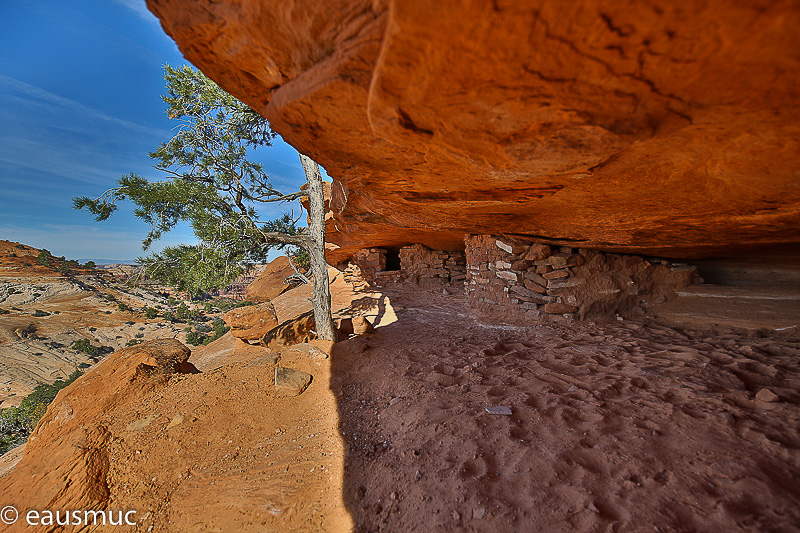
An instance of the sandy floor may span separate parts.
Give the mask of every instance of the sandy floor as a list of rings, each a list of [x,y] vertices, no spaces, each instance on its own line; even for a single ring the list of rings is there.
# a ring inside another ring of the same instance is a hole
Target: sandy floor
[[[365,313],[380,325],[375,333],[337,343],[328,360],[311,360],[291,350],[281,350],[281,365],[313,373],[312,385],[298,398],[277,398],[272,385],[274,356],[255,346],[236,352],[228,336],[192,355],[203,374],[175,376],[166,385],[90,418],[110,433],[108,482],[111,508],[136,508],[141,530],[178,531],[796,531],[800,520],[800,338],[795,335],[747,336],[717,328],[714,333],[681,329],[643,320],[560,326],[518,327],[487,323],[466,310],[463,297],[417,291],[407,287],[358,294],[336,285],[336,307]],[[24,462],[0,483],[10,494],[30,480]],[[301,291],[281,309],[300,311]],[[768,388],[779,400],[769,403],[755,398]],[[509,415],[487,413],[486,408],[507,408]]]
[[[369,336],[338,344],[333,358],[332,379],[346,448],[344,498],[359,531],[720,531],[725,530],[788,531],[800,528],[800,337],[748,338],[720,331],[715,335],[639,322],[618,322],[560,327],[514,328],[483,323],[465,311],[460,297],[387,293],[400,320]],[[754,398],[765,387],[781,399],[771,404]],[[511,416],[487,414],[490,407],[509,407]]]

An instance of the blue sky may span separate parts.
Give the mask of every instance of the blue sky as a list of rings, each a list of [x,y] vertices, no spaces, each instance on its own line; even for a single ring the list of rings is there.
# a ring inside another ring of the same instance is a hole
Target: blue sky
[[[0,11],[4,31],[0,32],[0,239],[22,242],[69,258],[127,260],[142,255],[141,244],[148,227],[132,216],[130,204],[123,204],[111,220],[98,224],[88,213],[72,209],[72,197],[82,195],[93,197],[112,186],[121,175],[133,172],[149,178],[163,179],[151,166],[147,153],[169,138],[173,126],[159,97],[164,91],[163,64],[187,64],[172,40],[163,32],[157,19],[146,9],[144,0],[1,0]],[[305,181],[296,150],[279,140],[271,147],[261,149],[258,158],[280,190],[292,191]],[[154,248],[194,241],[189,228],[178,228],[160,240]],[[272,217],[294,206],[273,207],[261,214]]]

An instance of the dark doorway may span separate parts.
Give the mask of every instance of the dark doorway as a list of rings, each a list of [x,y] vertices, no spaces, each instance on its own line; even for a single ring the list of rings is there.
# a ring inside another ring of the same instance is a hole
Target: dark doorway
[[[401,265],[399,253],[399,249],[387,249],[386,258],[386,262],[385,271],[397,271],[401,270]]]

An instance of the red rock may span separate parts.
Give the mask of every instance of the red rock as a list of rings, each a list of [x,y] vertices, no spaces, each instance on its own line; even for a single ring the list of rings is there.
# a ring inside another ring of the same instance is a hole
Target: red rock
[[[332,177],[329,260],[334,264],[366,246],[397,246],[415,241],[442,250],[463,248],[463,234],[509,233],[544,237],[562,245],[688,258],[744,245],[792,243],[800,240],[800,199],[796,171],[800,166],[800,55],[800,10],[791,2],[754,3],[717,0],[655,9],[651,2],[617,3],[600,1],[478,2],[458,4],[413,0],[317,2],[148,0],[148,4],[188,59],[227,90],[265,115],[285,140],[323,165]]]
[[[552,253],[550,246],[542,243],[533,243],[525,254],[524,259],[534,261],[540,260],[547,259]]]
[[[306,312],[298,317],[288,320],[263,334],[260,339],[260,344],[273,351],[284,346],[288,346],[311,341],[317,338],[315,331],[315,322],[313,312]]]
[[[268,264],[265,270],[247,287],[246,296],[246,300],[257,303],[268,302],[272,300],[284,292],[293,287],[284,283],[284,281],[295,272],[291,265],[290,259],[285,256],[280,256]]]
[[[175,339],[158,339],[117,351],[60,392],[48,408],[36,427],[26,446],[23,458],[13,472],[0,479],[0,492],[4,498],[3,505],[16,505],[17,509],[26,509],[30,506],[52,509],[104,509],[108,507],[110,494],[109,463],[114,445],[106,413],[123,406],[133,406],[146,412],[149,408],[137,404],[151,392],[165,386],[172,375],[187,370],[191,373],[198,372],[188,360],[191,351]],[[147,426],[160,415],[156,412],[128,424],[128,432]]]
[[[554,270],[550,272],[543,274],[543,278],[550,280],[561,279],[569,277],[570,273],[567,269],[560,270]]]
[[[544,295],[548,292],[546,287],[535,283],[531,281],[526,280],[523,285],[530,290],[538,293]]]
[[[756,399],[761,400],[759,401],[770,403],[774,403],[780,401],[779,396],[767,388],[762,388],[756,395]]]
[[[520,271],[525,270],[531,266],[532,262],[528,260],[514,260],[510,266],[512,270]]]
[[[233,309],[224,315],[223,319],[231,329],[231,334],[236,337],[245,341],[253,341],[258,339],[278,325],[277,317],[274,305],[270,301],[259,305],[247,306]]]
[[[340,334],[345,338],[352,334],[359,335],[371,333],[375,330],[373,326],[363,315],[350,318],[344,318],[335,320],[335,324]]]

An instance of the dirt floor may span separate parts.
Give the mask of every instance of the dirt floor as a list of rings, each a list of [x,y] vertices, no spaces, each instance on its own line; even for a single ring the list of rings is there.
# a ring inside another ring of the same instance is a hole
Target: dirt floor
[[[336,280],[333,306],[340,311],[366,315],[378,326],[377,332],[336,343],[328,359],[311,359],[288,347],[272,354],[260,347],[237,347],[228,335],[191,356],[202,374],[173,376],[166,385],[127,402],[121,397],[112,408],[87,418],[107,432],[109,509],[136,509],[140,531],[800,531],[800,337],[792,329],[779,332],[718,326],[700,331],[646,317],[566,326],[519,326],[490,323],[467,310],[464,297],[423,291],[407,286],[360,293]],[[280,365],[306,371],[315,377],[301,396],[278,398],[272,385],[276,354]],[[23,462],[0,481],[4,494],[22,494],[37,466]],[[281,319],[304,310],[305,287],[275,299]]]
[[[569,326],[512,327],[485,323],[465,310],[460,297],[386,292],[398,320],[370,336],[338,344],[332,360],[332,383],[346,446],[344,495],[357,531],[790,531],[800,529],[800,337],[785,335],[750,338],[718,329],[715,333],[673,328],[642,319]],[[755,398],[765,388],[779,399],[772,404]],[[488,414],[486,408],[508,407],[511,415]]]

